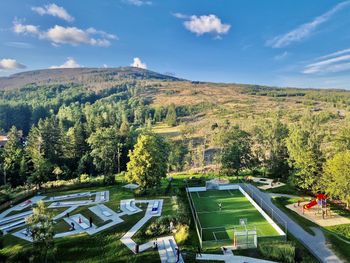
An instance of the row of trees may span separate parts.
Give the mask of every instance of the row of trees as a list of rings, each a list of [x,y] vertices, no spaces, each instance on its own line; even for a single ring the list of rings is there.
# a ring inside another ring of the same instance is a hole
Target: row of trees
[[[242,130],[237,126],[233,127],[227,126],[221,127],[219,131],[216,135],[222,149],[219,156],[222,171],[228,174],[236,175],[243,169],[255,169],[261,167],[265,169],[269,175],[274,177],[288,180],[300,189],[315,192],[321,191],[334,198],[339,198],[346,202],[349,207],[350,199],[350,187],[348,182],[350,181],[350,125],[346,125],[340,129],[337,135],[327,134],[320,121],[317,115],[306,115],[297,123],[293,124],[289,127],[281,122],[280,118],[277,114],[273,119],[257,125],[251,133]]]

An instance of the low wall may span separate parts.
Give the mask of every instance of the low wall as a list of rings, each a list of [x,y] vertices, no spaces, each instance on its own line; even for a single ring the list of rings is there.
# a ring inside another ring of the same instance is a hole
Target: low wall
[[[239,190],[250,202],[261,214],[271,225],[279,234],[280,235],[287,235],[284,232],[273,220],[252,198],[239,186],[238,187]]]

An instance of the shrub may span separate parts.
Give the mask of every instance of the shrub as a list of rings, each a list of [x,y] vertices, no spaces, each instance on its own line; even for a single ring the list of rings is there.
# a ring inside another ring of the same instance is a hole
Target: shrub
[[[292,263],[294,262],[295,254],[295,247],[292,243],[288,242],[273,241],[271,242],[263,242],[259,243],[258,247],[261,254],[265,257],[282,262]]]
[[[90,182],[90,176],[87,174],[81,174],[79,179],[81,183],[86,183]]]
[[[176,231],[175,236],[174,236],[177,243],[177,244],[181,244],[185,242],[189,236],[189,226],[187,225],[179,224],[176,229]]]

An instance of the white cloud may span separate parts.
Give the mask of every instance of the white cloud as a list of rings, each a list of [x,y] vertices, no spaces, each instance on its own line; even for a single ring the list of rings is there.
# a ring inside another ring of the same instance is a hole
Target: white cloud
[[[193,33],[194,33],[199,36],[205,34],[214,34],[218,36],[228,33],[231,27],[231,25],[222,23],[220,18],[219,18],[215,15],[211,14],[209,15],[195,16],[197,15],[187,16],[186,15],[179,13],[175,13],[174,16],[180,19],[184,19],[184,25],[186,29]]]
[[[20,48],[27,49],[35,47],[31,44],[26,42],[5,42],[4,44],[7,46],[11,47]]]
[[[20,63],[19,63],[14,59],[1,59],[0,62],[0,70],[9,70],[22,69],[26,68],[26,66]]]
[[[310,22],[303,24],[289,32],[285,34],[277,36],[266,43],[269,46],[276,48],[281,48],[290,45],[291,43],[300,41],[306,38],[318,27],[322,24],[326,22],[337,12],[341,10],[350,4],[350,1],[346,1],[338,4],[330,10],[322,15],[317,17]]]
[[[139,57],[135,57],[133,60],[133,63],[130,65],[133,67],[141,68],[143,69],[147,69],[147,65],[144,63],[142,63],[141,59]]]
[[[62,7],[58,6],[55,4],[49,4],[42,7],[32,7],[32,10],[40,15],[49,15],[57,17],[69,22],[71,22],[75,19]]]
[[[190,17],[190,16],[180,13],[173,13],[172,15],[177,18],[182,19],[189,19]]]
[[[41,39],[44,39],[49,41],[55,46],[63,44],[67,44],[75,46],[82,44],[89,44],[87,45],[106,47],[111,45],[111,40],[118,39],[115,35],[100,31],[93,28],[89,28],[85,30],[74,27],[65,27],[57,25],[51,28],[46,31],[40,31],[39,27],[31,25],[23,25],[20,21],[15,20],[13,29],[15,33],[22,34],[26,34],[30,33],[37,36]]]
[[[76,68],[83,67],[77,63],[74,59],[75,58],[72,58],[68,57],[67,59],[62,65],[58,66],[53,66],[49,67],[52,69],[59,68]]]
[[[303,71],[302,71],[304,74],[331,73],[346,71],[350,70],[350,49],[344,49],[321,57],[317,59],[316,58],[316,62],[306,65]]]
[[[125,0],[123,1],[136,6],[148,5],[152,5],[152,1],[146,0]]]
[[[39,35],[40,33],[39,27],[38,26],[30,25],[26,25],[22,24],[19,20],[15,19],[13,23],[14,24],[13,29],[14,32],[20,34],[30,34]]]
[[[274,60],[279,61],[284,59],[288,57],[289,55],[290,54],[286,51],[282,52],[284,53],[279,54],[274,57]]]

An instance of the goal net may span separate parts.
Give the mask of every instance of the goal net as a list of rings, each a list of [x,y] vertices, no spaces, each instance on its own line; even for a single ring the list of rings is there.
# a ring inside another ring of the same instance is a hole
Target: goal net
[[[233,245],[236,249],[240,249],[257,248],[257,232],[255,226],[253,229],[249,229],[247,225],[247,218],[243,218],[239,220],[239,226],[238,226],[234,228]]]

